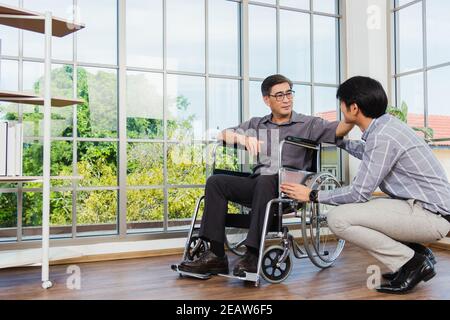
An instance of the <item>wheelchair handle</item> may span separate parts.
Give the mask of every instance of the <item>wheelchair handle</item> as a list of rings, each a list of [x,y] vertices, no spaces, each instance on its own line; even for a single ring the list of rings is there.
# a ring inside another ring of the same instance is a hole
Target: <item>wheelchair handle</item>
[[[279,172],[282,167],[282,158],[284,146],[285,144],[289,144],[295,146],[309,149],[317,151],[316,158],[316,170],[320,172],[321,164],[321,145],[317,142],[301,138],[291,136],[287,136],[281,143],[278,158]],[[280,171],[278,177],[280,187],[282,182],[281,177]],[[283,192],[279,191],[279,198],[282,198],[282,193]]]

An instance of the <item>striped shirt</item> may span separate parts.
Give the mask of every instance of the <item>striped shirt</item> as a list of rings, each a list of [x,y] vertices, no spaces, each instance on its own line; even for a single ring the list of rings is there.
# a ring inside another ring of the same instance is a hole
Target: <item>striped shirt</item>
[[[443,215],[450,215],[450,184],[443,167],[424,140],[420,137],[406,124],[394,117],[386,114],[378,119],[374,119],[363,135],[362,141],[341,140],[340,147],[362,161],[357,174],[351,186],[341,188],[329,191],[319,191],[319,201],[322,203],[336,205],[351,203],[362,203],[370,200],[374,191],[379,187],[383,192],[393,198],[406,200],[413,199],[422,205],[424,209]]]

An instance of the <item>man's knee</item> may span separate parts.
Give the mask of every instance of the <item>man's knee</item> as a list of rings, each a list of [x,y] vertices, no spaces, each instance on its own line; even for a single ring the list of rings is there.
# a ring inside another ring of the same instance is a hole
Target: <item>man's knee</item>
[[[348,205],[343,205],[334,208],[328,212],[327,217],[328,226],[333,233],[337,235],[341,234],[351,225],[347,219]]]
[[[278,176],[276,175],[262,175],[257,178],[257,187],[264,188],[277,188],[278,184]]]
[[[217,187],[223,185],[224,181],[223,177],[220,176],[222,175],[213,175],[209,177],[206,182],[206,188]]]

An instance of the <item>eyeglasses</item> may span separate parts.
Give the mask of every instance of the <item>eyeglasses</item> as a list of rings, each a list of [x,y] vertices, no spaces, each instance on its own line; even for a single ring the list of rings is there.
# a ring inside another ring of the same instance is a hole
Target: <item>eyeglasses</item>
[[[289,91],[285,93],[280,92],[274,95],[268,95],[275,98],[277,102],[282,102],[284,99],[285,96],[288,100],[292,100],[293,99],[295,95],[295,91]]]

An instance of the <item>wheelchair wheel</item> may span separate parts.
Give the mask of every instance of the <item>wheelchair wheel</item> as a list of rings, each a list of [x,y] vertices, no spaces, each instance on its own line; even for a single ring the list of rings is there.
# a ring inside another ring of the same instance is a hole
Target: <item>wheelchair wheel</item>
[[[190,239],[188,249],[186,256],[189,261],[193,261],[194,259],[199,257],[202,253],[206,252],[209,248],[208,243],[198,237],[195,236]]]
[[[328,205],[312,203],[305,203],[302,214],[302,233],[305,249],[312,263],[320,268],[327,268],[331,266],[341,253],[345,245],[345,241],[337,238],[328,227],[327,218],[327,213],[334,207]],[[328,173],[319,173],[309,178],[306,183],[308,187],[314,190],[331,190],[341,187],[340,182],[332,175]]]
[[[238,256],[243,256],[246,252],[246,247],[243,243],[247,237],[248,231],[247,229],[228,227],[227,227],[225,231],[226,239],[226,245],[229,250]]]
[[[271,246],[266,249],[263,255],[262,260],[262,277],[270,283],[276,284],[282,282],[289,276],[291,272],[293,267],[290,254],[286,258],[284,262],[279,264],[279,259],[283,254],[285,249],[281,246]]]

